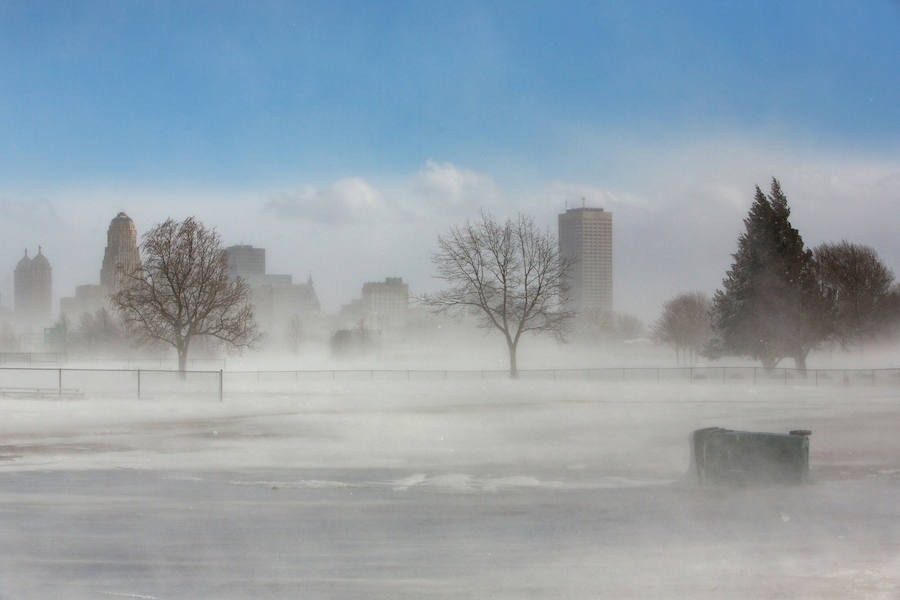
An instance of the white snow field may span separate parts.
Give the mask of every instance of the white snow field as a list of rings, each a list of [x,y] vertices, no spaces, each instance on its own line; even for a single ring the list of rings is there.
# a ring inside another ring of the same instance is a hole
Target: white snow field
[[[472,379],[468,381],[317,381],[292,394],[227,394],[221,404],[212,395],[160,398],[0,399],[0,599],[59,598],[224,599],[235,598],[480,598],[810,598],[900,598],[900,387],[842,387],[660,384]],[[704,425],[782,433],[795,428],[811,429],[811,482],[807,485],[757,488],[698,487],[682,478],[688,466],[688,434]]]

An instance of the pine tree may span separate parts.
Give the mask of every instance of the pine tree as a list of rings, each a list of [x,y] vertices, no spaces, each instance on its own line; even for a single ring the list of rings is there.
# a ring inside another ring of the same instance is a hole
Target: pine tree
[[[713,300],[713,325],[718,338],[718,347],[726,353],[748,356],[761,361],[765,368],[774,368],[783,358],[792,357],[797,368],[805,370],[807,352],[826,337],[829,320],[830,302],[817,283],[812,252],[806,248],[798,231],[791,226],[789,205],[778,181],[773,178],[769,194],[765,195],[757,185],[753,204],[744,222],[746,230],[738,239],[738,250],[733,255],[734,261],[723,282],[723,290],[717,290]]]

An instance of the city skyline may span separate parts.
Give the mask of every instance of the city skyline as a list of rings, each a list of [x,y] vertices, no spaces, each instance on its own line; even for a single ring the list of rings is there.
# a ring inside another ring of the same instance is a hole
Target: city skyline
[[[418,294],[437,288],[429,258],[439,234],[487,209],[501,218],[525,211],[550,230],[567,201],[605,208],[617,214],[615,261],[617,307],[651,321],[667,298],[692,288],[711,292],[720,284],[756,186],[778,176],[794,208],[793,219],[808,245],[845,240],[872,245],[895,271],[900,270],[900,244],[889,218],[900,195],[900,92],[893,82],[900,67],[899,10],[894,2],[872,2],[864,10],[839,2],[666,5],[511,5],[399,3],[384,7],[273,3],[254,9],[230,2],[210,7],[165,3],[119,6],[100,1],[75,4],[6,4],[1,10],[0,123],[7,137],[0,147],[0,229],[6,261],[0,291],[10,298],[11,272],[21,247],[41,242],[55,261],[55,294],[66,295],[92,276],[101,251],[82,242],[102,236],[102,223],[124,208],[144,230],[166,219],[193,215],[219,230],[226,244],[265,244],[275,273],[314,274],[324,308],[334,311],[356,293],[359,282],[400,274]]]

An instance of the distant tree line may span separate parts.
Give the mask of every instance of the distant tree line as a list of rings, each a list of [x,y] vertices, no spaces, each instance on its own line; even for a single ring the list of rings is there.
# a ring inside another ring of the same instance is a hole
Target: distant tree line
[[[774,177],[767,194],[757,186],[729,270],[711,299],[702,292],[682,293],[666,302],[650,333],[656,341],[673,347],[678,364],[693,364],[698,357],[744,356],[760,361],[765,368],[773,368],[786,358],[805,371],[808,352],[827,341],[847,348],[893,337],[900,331],[900,285],[872,247],[844,241],[807,248],[798,230],[791,225],[788,199]],[[219,235],[192,217],[180,222],[168,219],[143,235],[140,266],[126,276],[126,284],[110,298],[112,311],[103,310],[83,316],[78,324],[61,323],[73,350],[85,353],[120,352],[136,341],[175,348],[183,372],[192,343],[202,339],[241,348],[253,346],[259,339],[246,281],[230,277]],[[438,239],[438,249],[432,259],[447,288],[419,299],[434,311],[475,315],[482,327],[500,333],[506,342],[511,377],[518,375],[517,352],[520,340],[527,334],[549,334],[561,340],[570,332],[574,315],[567,309],[566,273],[574,266],[559,254],[557,239],[524,214],[501,221],[484,212],[480,220],[453,227]],[[640,341],[645,333],[642,321],[626,313],[586,313],[577,323],[578,337],[616,342]],[[331,350],[337,355],[351,354],[372,342],[348,330],[335,333]],[[303,336],[303,323],[296,316],[282,333],[296,354]],[[0,346],[16,348],[16,332],[7,324],[0,328]]]

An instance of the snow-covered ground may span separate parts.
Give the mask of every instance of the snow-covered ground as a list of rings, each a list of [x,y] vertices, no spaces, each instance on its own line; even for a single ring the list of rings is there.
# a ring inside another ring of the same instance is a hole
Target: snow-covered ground
[[[0,399],[0,598],[769,598],[897,598],[900,572],[900,388],[662,384],[561,381],[324,381],[312,381],[291,394],[229,394],[221,404],[212,396],[149,399]],[[690,430],[710,425],[777,432],[811,428],[810,485],[746,489],[700,488],[685,481]]]

